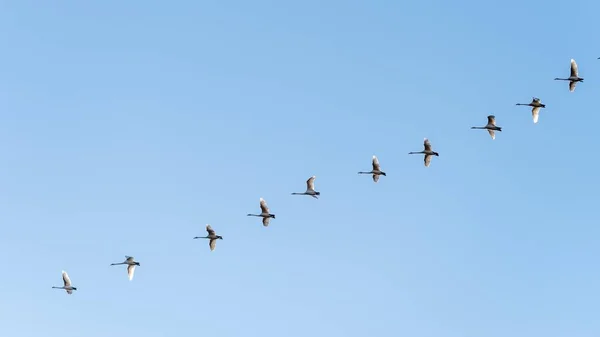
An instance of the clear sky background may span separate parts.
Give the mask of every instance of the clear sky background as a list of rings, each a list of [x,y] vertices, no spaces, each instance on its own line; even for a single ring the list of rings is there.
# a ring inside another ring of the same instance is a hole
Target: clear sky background
[[[596,107],[600,85],[598,1],[302,1],[17,1],[0,2],[0,265],[0,336],[258,336],[563,337],[597,337],[600,332],[599,254],[597,126],[600,122]],[[569,59],[575,58],[584,81],[570,94],[567,83],[552,78],[569,76]],[[265,198],[276,217],[268,228],[246,213],[259,212],[259,197]],[[409,151],[421,151],[424,136],[440,154],[425,169],[422,156],[408,156]],[[109,267],[126,255],[132,255],[141,263],[131,283],[123,266]],[[388,175],[376,183],[357,171],[370,170],[374,153]],[[211,253],[207,241],[191,239],[204,234],[207,222],[224,238]],[[517,107],[514,103],[529,103],[534,95],[547,105],[534,125],[529,107]],[[306,179],[315,174],[320,200],[289,194],[304,191]],[[468,128],[485,125],[489,113],[504,130],[492,141],[486,131]],[[63,268],[79,290],[70,296],[51,286],[61,286]]]

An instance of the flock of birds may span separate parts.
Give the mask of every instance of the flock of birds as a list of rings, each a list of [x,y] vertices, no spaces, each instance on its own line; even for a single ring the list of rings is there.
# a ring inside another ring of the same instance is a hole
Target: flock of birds
[[[571,59],[570,66],[570,76],[567,78],[556,78],[553,80],[569,81],[569,91],[574,92],[577,82],[583,82],[584,78],[579,77],[578,66],[574,59]],[[259,204],[261,209],[261,214],[247,214],[247,216],[261,217],[263,226],[267,227],[270,223],[270,219],[275,219],[275,214],[271,213],[265,200],[261,196]],[[439,156],[439,153],[432,150],[432,146],[429,140],[425,138],[423,143],[424,147],[423,151],[413,152],[409,152],[409,154],[424,154],[424,166],[429,168],[433,156]],[[533,97],[531,103],[518,103],[515,105],[532,107],[532,113],[533,123],[538,123],[540,109],[545,108],[545,104],[542,104],[539,98]],[[486,126],[474,126],[470,129],[483,129],[487,130],[492,139],[495,139],[495,131],[501,132],[502,128],[496,125],[495,115],[488,115]],[[194,237],[193,239],[209,239],[209,247],[211,251],[215,250],[217,240],[223,240],[222,236],[216,234],[210,225],[206,224],[207,235]],[[377,157],[373,154],[372,161],[372,170],[367,172],[365,171],[358,172],[358,174],[371,174],[374,182],[377,183],[381,175],[386,176],[385,172],[381,170],[381,167]],[[111,266],[120,265],[127,265],[128,280],[132,281],[136,266],[141,266],[132,256],[125,256],[125,261],[118,263],[112,263]],[[306,181],[307,187],[305,192],[298,192],[290,193],[293,195],[306,195],[318,199],[320,192],[315,190],[314,182],[317,176],[312,176]],[[62,270],[63,286],[61,287],[54,286],[53,289],[64,289],[68,295],[78,288],[73,287],[67,272]]]

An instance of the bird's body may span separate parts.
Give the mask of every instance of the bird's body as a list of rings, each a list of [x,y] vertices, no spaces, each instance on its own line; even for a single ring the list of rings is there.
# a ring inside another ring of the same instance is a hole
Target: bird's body
[[[214,250],[216,246],[216,242],[218,239],[223,240],[222,236],[216,235],[215,231],[212,228],[208,223],[206,226],[206,230],[208,234],[207,236],[203,237],[194,237],[194,239],[209,239],[209,246],[211,251],[215,251]]]
[[[54,286],[51,288],[56,289],[62,289],[66,290],[67,294],[71,295],[74,290],[77,290],[77,288],[72,286],[71,281],[66,271],[63,270],[62,272],[62,276],[64,285],[63,287],[56,287]]]
[[[358,172],[358,174],[372,174],[372,178],[375,183],[377,183],[380,175],[386,176],[386,174],[383,170],[382,172],[378,159],[375,155],[373,155],[372,160],[372,170],[368,172]]]
[[[311,196],[316,199],[318,199],[318,197],[320,194],[320,192],[316,191],[315,190],[314,185],[314,181],[316,177],[317,176],[311,176],[307,181],[307,188],[306,192],[300,193],[294,192],[296,193],[290,193],[293,195],[307,195]]]
[[[490,115],[488,116],[487,117],[488,121],[487,125],[486,125],[482,127],[471,127],[471,129],[486,129],[490,135],[492,139],[495,139],[495,131],[497,131],[501,132],[502,128],[495,125],[495,117],[494,115]]]
[[[415,152],[409,152],[409,154],[424,154],[424,163],[425,167],[429,167],[431,162],[432,156],[439,156],[439,153],[436,152],[432,150],[432,148],[431,144],[427,138],[424,138],[424,149],[423,151]]]
[[[532,108],[532,118],[534,123],[537,123],[539,118],[539,113],[541,108],[545,108],[545,104],[542,104],[539,98],[533,97],[532,102],[527,104],[522,103],[518,103],[515,105],[527,106],[531,106]]]
[[[125,256],[126,260],[124,262],[118,263],[112,263],[111,266],[118,265],[128,265],[127,270],[129,280],[131,281],[133,278],[136,266],[140,266],[139,262],[134,261],[134,258],[129,256]]]
[[[578,67],[574,59],[571,59],[570,68],[570,76],[567,78],[556,78],[553,80],[558,80],[569,81],[569,91],[572,92],[575,90],[576,84],[578,82],[583,82],[584,78],[579,77],[578,71]]]
[[[260,199],[260,203],[261,213],[259,214],[247,214],[247,216],[251,216],[262,217],[263,226],[267,227],[269,225],[270,219],[271,218],[275,219],[275,214],[271,214],[267,205],[266,201],[261,197]]]

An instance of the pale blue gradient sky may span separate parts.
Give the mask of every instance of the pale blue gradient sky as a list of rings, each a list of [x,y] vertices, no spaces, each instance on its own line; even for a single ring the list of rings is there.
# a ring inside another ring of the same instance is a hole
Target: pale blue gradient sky
[[[0,6],[0,262],[4,270],[0,283],[0,336],[90,337],[119,336],[258,336],[563,337],[597,337],[600,329],[598,249],[596,127],[600,122],[594,103],[600,90],[599,3],[594,1],[333,1],[61,1],[1,1]],[[258,212],[258,197],[264,197],[277,217],[267,229],[246,213]],[[584,82],[571,94],[566,83],[552,78],[568,76],[570,58],[576,58]],[[420,156],[407,156],[408,151],[420,151],[426,136],[441,155],[426,169]],[[204,235],[207,222],[224,238],[213,253],[193,236]],[[468,128],[485,124],[487,114],[495,114],[504,131],[493,142],[485,131]],[[368,169],[374,153],[388,175],[377,183],[355,172]],[[132,254],[141,264],[130,283],[123,268],[108,266]],[[61,284],[60,271],[66,269],[79,290],[70,296],[50,287]],[[319,200],[289,195],[301,191],[312,174],[322,195]],[[529,102],[536,95],[547,105],[534,126],[529,108],[513,104]]]

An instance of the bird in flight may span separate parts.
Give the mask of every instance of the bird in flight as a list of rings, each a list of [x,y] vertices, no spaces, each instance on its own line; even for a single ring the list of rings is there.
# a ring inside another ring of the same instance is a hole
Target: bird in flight
[[[206,226],[206,230],[208,233],[208,235],[204,237],[194,237],[194,239],[209,239],[209,246],[211,251],[214,251],[216,244],[217,239],[223,239],[222,236],[216,235],[215,231],[212,228],[208,223]]]
[[[62,276],[64,285],[63,287],[58,287],[54,286],[51,288],[58,289],[62,289],[66,290],[67,294],[71,295],[73,291],[76,290],[77,290],[77,288],[72,286],[71,283],[71,281],[66,271],[63,270],[62,272]]]
[[[368,172],[358,172],[358,174],[372,174],[372,178],[375,183],[377,183],[380,175],[386,176],[386,174],[383,170],[382,172],[378,159],[375,155],[373,155],[372,160],[372,170]]]
[[[314,182],[316,176],[312,176],[306,181],[307,187],[306,191],[302,193],[290,193],[293,195],[307,195],[311,196],[316,199],[317,199],[321,192],[315,191]]]
[[[424,150],[419,152],[409,152],[409,154],[424,154],[424,163],[425,167],[429,167],[431,162],[432,156],[439,156],[439,153],[436,152],[432,150],[432,148],[431,144],[427,138],[424,138]]]
[[[247,216],[252,216],[261,217],[263,218],[262,222],[263,226],[267,227],[269,225],[270,219],[271,218],[275,219],[275,214],[271,214],[267,205],[266,201],[261,197],[260,199],[260,203],[261,213],[259,214],[247,214]]]
[[[135,261],[133,257],[129,256],[125,256],[126,260],[124,262],[118,263],[112,263],[111,266],[117,265],[121,265],[125,264],[128,265],[127,269],[128,277],[130,281],[133,279],[135,268],[136,266],[140,266],[140,263]]]

